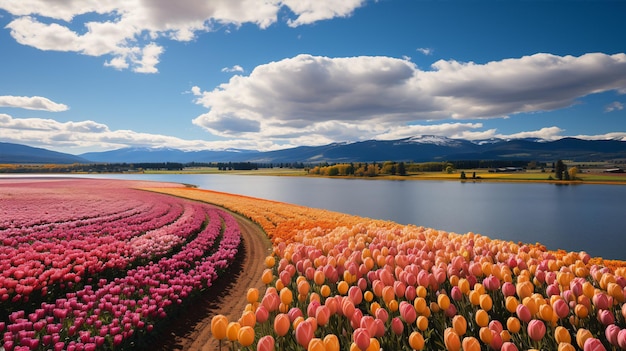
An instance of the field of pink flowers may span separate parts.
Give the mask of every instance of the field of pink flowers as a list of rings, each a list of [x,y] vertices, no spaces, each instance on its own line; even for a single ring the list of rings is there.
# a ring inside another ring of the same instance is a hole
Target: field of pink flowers
[[[495,240],[474,233],[456,234],[423,227],[407,226],[270,201],[195,189],[169,188],[163,192],[215,203],[251,218],[262,226],[273,241],[273,254],[266,257],[262,279],[266,286],[263,291],[252,287],[247,293],[248,304],[238,319],[228,320],[223,314],[212,317],[212,334],[224,349],[269,351],[278,350],[338,351],[421,350],[477,351],[482,350],[626,350],[626,262],[608,261],[580,252],[548,251],[544,246]]]
[[[170,196],[129,188],[137,184],[112,181],[50,179],[46,180],[0,180],[0,333],[0,345],[5,350],[84,350],[133,348],[143,335],[150,334],[156,324],[197,292],[210,286],[233,260],[240,244],[239,227],[231,215],[210,205]]]

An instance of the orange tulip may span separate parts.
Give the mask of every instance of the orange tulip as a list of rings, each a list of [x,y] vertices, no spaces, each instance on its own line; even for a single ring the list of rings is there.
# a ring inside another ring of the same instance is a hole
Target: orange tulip
[[[481,349],[480,343],[476,338],[472,337],[464,337],[462,343],[462,347],[463,351],[480,351]]]
[[[493,335],[488,327],[481,327],[479,331],[479,336],[482,342],[488,345],[490,344],[493,338]]]
[[[428,317],[424,316],[418,316],[417,320],[416,321],[416,325],[420,331],[425,331],[428,327],[429,324]]]
[[[238,339],[238,334],[241,327],[239,323],[237,322],[230,322],[227,327],[227,338],[231,341],[237,341]]]
[[[256,323],[256,315],[254,312],[250,311],[245,311],[242,315],[239,321],[239,322],[242,327],[244,326],[248,326],[253,327]]]
[[[258,302],[259,298],[259,293],[258,289],[254,288],[249,288],[246,296],[248,302],[252,304],[253,303]]]
[[[455,329],[448,327],[444,332],[444,343],[448,351],[460,351],[461,347],[461,342],[459,336],[454,330]]]
[[[323,340],[326,351],[339,351],[340,347],[339,340],[337,336],[333,334],[329,334],[325,336]]]
[[[425,345],[425,341],[421,333],[415,331],[410,334],[409,339],[409,344],[413,350],[418,350],[418,351],[423,349]]]
[[[486,327],[488,325],[489,321],[489,316],[487,312],[484,310],[480,309],[476,312],[475,316],[475,320],[478,326],[482,327]]]
[[[422,314],[422,316],[427,308],[427,305],[426,300],[422,297],[417,297],[414,301],[414,306],[418,314]]]
[[[337,284],[337,289],[340,295],[344,296],[347,294],[349,286],[347,282],[343,280]]]
[[[307,351],[326,351],[326,348],[322,339],[318,338],[312,338],[309,342],[307,347]]]
[[[449,297],[445,294],[439,294],[439,295],[437,298],[437,303],[441,310],[445,311],[446,310],[447,310],[450,305],[450,301]]]
[[[490,311],[493,305],[493,303],[490,295],[486,294],[482,294],[479,298],[479,304],[481,308],[482,309],[486,311]]]
[[[284,336],[288,333],[291,323],[288,315],[283,313],[279,313],[274,319],[274,330],[278,336]]]
[[[375,338],[370,338],[370,344],[367,348],[366,351],[380,351],[380,342]]]
[[[455,315],[452,320],[452,326],[457,334],[462,337],[466,332],[467,328],[467,322],[465,318],[461,315]],[[465,351],[465,346],[464,349]]]
[[[273,273],[271,269],[265,269],[262,274],[262,282],[266,285],[270,285],[274,278]]]
[[[576,341],[578,345],[581,349],[584,349],[584,345],[586,340],[593,337],[590,331],[586,329],[583,328],[579,328],[576,334]]]
[[[518,333],[521,327],[521,324],[519,320],[515,317],[509,317],[506,324],[507,326],[507,330],[512,333]]]
[[[245,347],[252,345],[254,341],[255,336],[255,332],[253,328],[249,326],[244,326],[239,329],[238,333],[238,337],[237,339],[240,344]]]
[[[290,305],[293,300],[293,294],[291,290],[287,288],[284,288],[280,290],[280,294],[279,294],[281,302],[282,303],[286,305]]]
[[[557,326],[554,331],[554,336],[557,343],[566,343],[570,344],[571,342],[571,336],[568,330],[565,328],[561,326]]]
[[[225,338],[226,338],[226,331],[228,324],[227,318],[225,316],[221,315],[217,315],[212,318],[211,324],[211,328],[212,334],[215,339],[221,340]]]
[[[271,268],[274,267],[275,263],[275,259],[274,256],[266,256],[265,260],[265,264],[267,268]]]

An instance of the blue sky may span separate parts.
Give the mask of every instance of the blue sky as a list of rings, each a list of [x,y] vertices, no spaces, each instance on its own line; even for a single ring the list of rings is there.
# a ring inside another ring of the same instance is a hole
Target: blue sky
[[[426,134],[468,139],[535,137],[550,140],[571,136],[588,139],[626,139],[626,1],[532,1],[342,0],[216,0],[212,1],[126,0],[0,0],[0,140],[76,154],[135,146],[210,149],[235,148],[269,150],[296,146],[373,139],[397,139]]]

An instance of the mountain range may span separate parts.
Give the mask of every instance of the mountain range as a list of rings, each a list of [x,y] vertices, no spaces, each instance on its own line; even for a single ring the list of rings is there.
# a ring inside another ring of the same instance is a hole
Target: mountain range
[[[317,163],[403,161],[421,162],[471,160],[523,160],[545,162],[552,162],[559,159],[578,161],[603,161],[621,159],[626,159],[626,141],[612,140],[586,140],[574,138],[563,138],[552,142],[539,139],[514,139],[510,140],[496,139],[473,141],[435,136],[421,136],[395,140],[371,140],[355,142],[336,143],[320,146],[303,146],[273,151],[233,150],[218,151],[214,150],[190,151],[168,148],[141,148],[133,147],[101,152],[93,152],[76,155],[62,153],[23,145],[0,142],[0,163],[56,163],[60,164],[83,163],[129,163],[152,162],[203,163],[218,162],[294,163],[292,162]]]

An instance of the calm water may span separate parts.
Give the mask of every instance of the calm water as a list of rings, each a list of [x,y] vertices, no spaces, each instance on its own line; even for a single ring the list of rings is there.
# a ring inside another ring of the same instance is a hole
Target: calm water
[[[152,180],[194,184],[201,188],[245,195],[320,208],[372,218],[390,220],[403,224],[413,224],[458,233],[474,232],[494,238],[532,243],[539,242],[551,249],[564,249],[568,251],[584,250],[593,256],[626,260],[626,185],[566,185],[510,183],[482,183],[443,181],[400,181],[261,176],[153,174],[148,175],[100,175],[92,177],[107,178]]]

